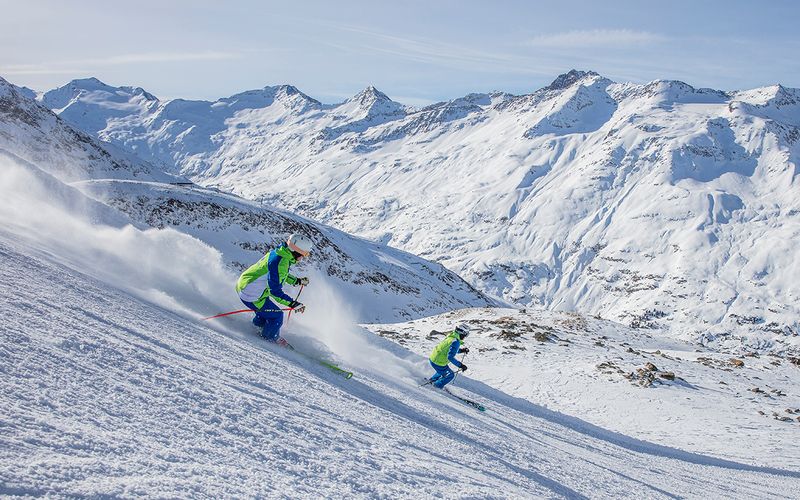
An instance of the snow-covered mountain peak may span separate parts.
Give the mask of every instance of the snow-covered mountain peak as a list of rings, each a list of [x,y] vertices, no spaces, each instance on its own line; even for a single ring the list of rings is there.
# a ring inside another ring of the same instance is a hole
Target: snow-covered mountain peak
[[[206,101],[190,101],[198,103],[208,103],[213,110],[226,109],[230,112],[235,112],[243,110],[255,110],[267,108],[273,105],[276,101],[292,111],[301,113],[307,110],[321,108],[321,103],[305,94],[292,85],[279,85],[275,86],[266,86],[260,89],[254,89],[235,94],[229,97],[221,98],[211,104]]]
[[[518,96],[500,93],[491,94],[493,102],[499,111],[511,111],[524,113],[533,112],[541,120],[541,109],[549,109],[549,115],[573,101],[578,100],[584,102],[575,107],[584,107],[585,103],[601,101],[607,101],[609,89],[616,83],[592,71],[573,70],[560,75],[549,85],[539,89],[532,93]]]
[[[2,139],[2,132],[4,128],[11,127],[21,124],[28,126],[36,127],[40,121],[43,115],[49,115],[56,118],[49,110],[39,109],[33,100],[26,96],[22,89],[0,77],[0,121],[0,139]],[[9,135],[10,140],[15,137]]]
[[[551,133],[562,135],[566,133],[583,133],[597,130],[610,120],[617,108],[617,103],[609,93],[609,88],[614,82],[594,72],[585,72],[573,70],[568,73],[561,75],[549,86],[534,94],[527,102],[534,109],[547,109],[546,115],[540,117],[535,126],[526,131],[525,136],[530,137]]]
[[[141,115],[158,108],[159,100],[153,95],[142,88],[129,86],[114,87],[105,83],[94,77],[82,79],[76,79],[59,88],[43,93],[38,100],[48,108],[55,111],[62,117],[82,130],[95,133],[106,128],[108,117],[123,118],[132,115]]]
[[[350,133],[361,133],[371,128],[380,126],[385,123],[401,120],[407,116],[408,109],[403,105],[390,99],[387,95],[370,85],[356,95],[337,105],[330,107],[331,112],[325,120],[325,126],[315,137],[318,146],[331,143]]]
[[[146,101],[157,102],[160,100],[158,98],[141,87],[135,87],[123,86],[118,89],[118,92],[122,91],[134,96],[139,96]]]
[[[105,92],[111,95],[116,95],[120,94],[141,96],[148,100],[158,100],[155,96],[141,87],[127,86],[123,86],[115,87],[104,82],[95,77],[87,77],[89,78],[74,79],[63,86],[45,93],[42,97],[49,95],[53,98],[57,95],[71,95],[75,97],[82,94],[96,92]]]
[[[262,108],[272,105],[280,87],[274,86],[267,86],[260,89],[255,89],[249,90],[232,95],[228,97],[221,98],[213,103],[223,103],[231,107],[235,107],[240,109],[249,108]]]
[[[779,84],[743,91],[735,92],[732,97],[737,101],[743,102],[755,106],[764,107],[772,105],[779,108],[787,106],[795,106],[800,104],[800,89],[790,88]]]
[[[36,92],[29,88],[25,87],[17,86],[11,83],[0,77],[0,97],[10,95],[12,91],[28,99],[35,99],[36,95]]]
[[[800,89],[794,88],[789,88],[779,84],[774,87],[776,87],[774,104],[778,106],[795,105],[800,104]]]
[[[684,82],[677,80],[655,80],[643,85],[637,85],[629,84],[612,86],[609,91],[618,102],[626,99],[638,101],[639,105],[646,104],[656,107],[661,106],[669,106],[675,104],[724,104],[730,99],[730,95],[723,91],[706,88],[696,88]]]
[[[150,181],[173,182],[180,179],[165,173],[115,145],[101,142],[80,129],[76,130],[43,104],[27,96],[16,87],[0,78],[0,149],[34,164],[40,165],[51,175],[63,181],[71,182],[77,180],[106,178],[121,179],[134,179]],[[104,122],[95,114],[88,113],[84,123]],[[77,107],[88,106],[84,100],[77,100]],[[103,105],[103,112],[107,113],[111,106]]]
[[[317,107],[321,106],[321,103],[302,92],[293,86],[284,84],[276,87],[276,98],[298,104],[304,107]]]
[[[385,116],[400,116],[405,115],[406,111],[405,106],[394,101],[381,91],[371,85],[360,92],[337,107],[337,113],[341,113],[349,116],[358,115],[362,118],[368,117]]]
[[[48,108],[55,110],[62,110],[78,97],[95,92],[104,92],[108,98],[115,95],[118,89],[107,84],[94,77],[81,79],[75,79],[62,86],[44,93],[40,99]]]
[[[757,116],[770,122],[770,128],[776,135],[782,139],[783,144],[790,147],[800,142],[800,89],[787,87],[780,85],[770,86],[732,93],[729,105],[731,112],[753,116]]]
[[[296,113],[301,114],[305,112],[318,109],[323,105],[318,101],[310,97],[293,86],[284,84],[272,88],[274,92],[274,99],[289,109]]]
[[[391,100],[388,96],[373,86],[370,85],[350,99],[366,107],[370,106],[377,102],[386,102]]]
[[[573,69],[568,72],[560,75],[554,79],[552,83],[543,89],[550,91],[566,89],[578,83],[585,85],[589,85],[599,81],[607,81],[610,83],[612,82],[593,71],[582,71]]]
[[[13,93],[17,92],[16,87],[12,84],[0,76],[0,97],[11,95]]]
[[[65,87],[88,90],[115,90],[115,88],[109,85],[95,77],[87,77],[89,78],[74,79],[68,83]]]

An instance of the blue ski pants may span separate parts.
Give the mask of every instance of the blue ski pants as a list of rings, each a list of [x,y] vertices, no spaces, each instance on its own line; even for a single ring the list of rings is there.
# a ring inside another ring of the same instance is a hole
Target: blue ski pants
[[[260,309],[253,302],[242,301],[245,305],[256,313],[252,321],[255,326],[262,328],[261,336],[265,339],[271,342],[276,342],[279,337],[281,327],[283,323],[283,313],[278,305],[267,299]]]
[[[446,385],[453,380],[455,374],[451,368],[447,365],[441,366],[429,361],[431,365],[437,372],[429,379],[433,384],[433,386],[441,389]]]

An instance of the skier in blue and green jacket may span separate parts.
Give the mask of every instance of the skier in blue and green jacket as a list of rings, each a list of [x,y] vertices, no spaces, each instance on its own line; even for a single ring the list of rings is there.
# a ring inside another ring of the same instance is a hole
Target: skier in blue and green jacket
[[[433,350],[429,358],[429,362],[436,372],[429,380],[434,387],[441,389],[454,379],[455,374],[447,362],[453,363],[460,371],[467,371],[467,366],[455,358],[456,354],[470,352],[467,347],[461,347],[461,342],[470,334],[470,327],[465,324],[459,324],[455,329],[446,336]]]
[[[261,336],[271,342],[286,343],[280,337],[280,330],[283,323],[283,312],[276,303],[287,306],[292,310],[302,314],[305,310],[305,305],[293,299],[283,291],[282,286],[285,282],[291,285],[307,285],[309,281],[307,277],[298,278],[288,273],[291,266],[310,254],[312,247],[311,239],[299,234],[292,234],[284,244],[270,252],[240,275],[236,286],[236,290],[242,302],[255,313],[252,323],[262,329]]]

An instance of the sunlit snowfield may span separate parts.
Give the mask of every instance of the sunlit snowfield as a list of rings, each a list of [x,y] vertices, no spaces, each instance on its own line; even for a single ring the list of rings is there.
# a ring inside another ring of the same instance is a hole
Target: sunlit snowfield
[[[459,477],[457,494],[485,497],[551,497],[792,496],[800,484],[796,455],[726,459],[734,454],[709,445],[713,453],[684,451],[613,432],[513,395],[518,392],[508,371],[501,372],[504,383],[492,388],[491,371],[498,358],[476,352],[469,361],[475,377],[460,375],[453,390],[487,405],[485,414],[418,383],[429,374],[425,358],[356,326],[342,297],[322,279],[308,291],[309,313],[292,319],[285,333],[304,352],[335,361],[357,373],[347,381],[309,359],[264,345],[245,317],[210,324],[197,321],[217,301],[224,302],[235,275],[223,267],[220,254],[200,241],[174,231],[143,230],[103,222],[103,209],[94,207],[92,221],[74,215],[77,202],[93,207],[78,191],[59,183],[41,184],[28,171],[6,161],[3,171],[3,228],[0,239],[3,333],[2,439],[0,477],[3,494],[152,496],[453,496],[453,477]],[[628,384],[611,385],[604,397],[614,397],[613,388],[629,391]],[[767,436],[773,424],[765,418],[759,436]],[[477,334],[476,347],[490,339]],[[418,326],[420,336],[429,325]]]

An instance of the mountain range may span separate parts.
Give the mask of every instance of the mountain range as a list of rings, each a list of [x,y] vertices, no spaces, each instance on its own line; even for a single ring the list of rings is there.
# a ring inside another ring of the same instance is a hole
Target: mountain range
[[[683,82],[663,80],[642,84],[616,83],[593,72],[571,71],[556,78],[549,86],[521,96],[504,93],[474,94],[420,108],[405,107],[371,86],[340,104],[323,104],[288,84],[249,91],[213,101],[161,100],[139,87],[112,87],[94,79],[78,80],[38,96],[38,100],[76,128],[204,186],[213,187],[327,223],[341,230],[440,262],[481,291],[508,304],[578,311],[638,327],[663,329],[676,338],[712,344],[722,348],[782,351],[797,349],[800,329],[797,286],[800,200],[797,165],[800,137],[800,91],[778,85],[743,91],[697,89]]]

